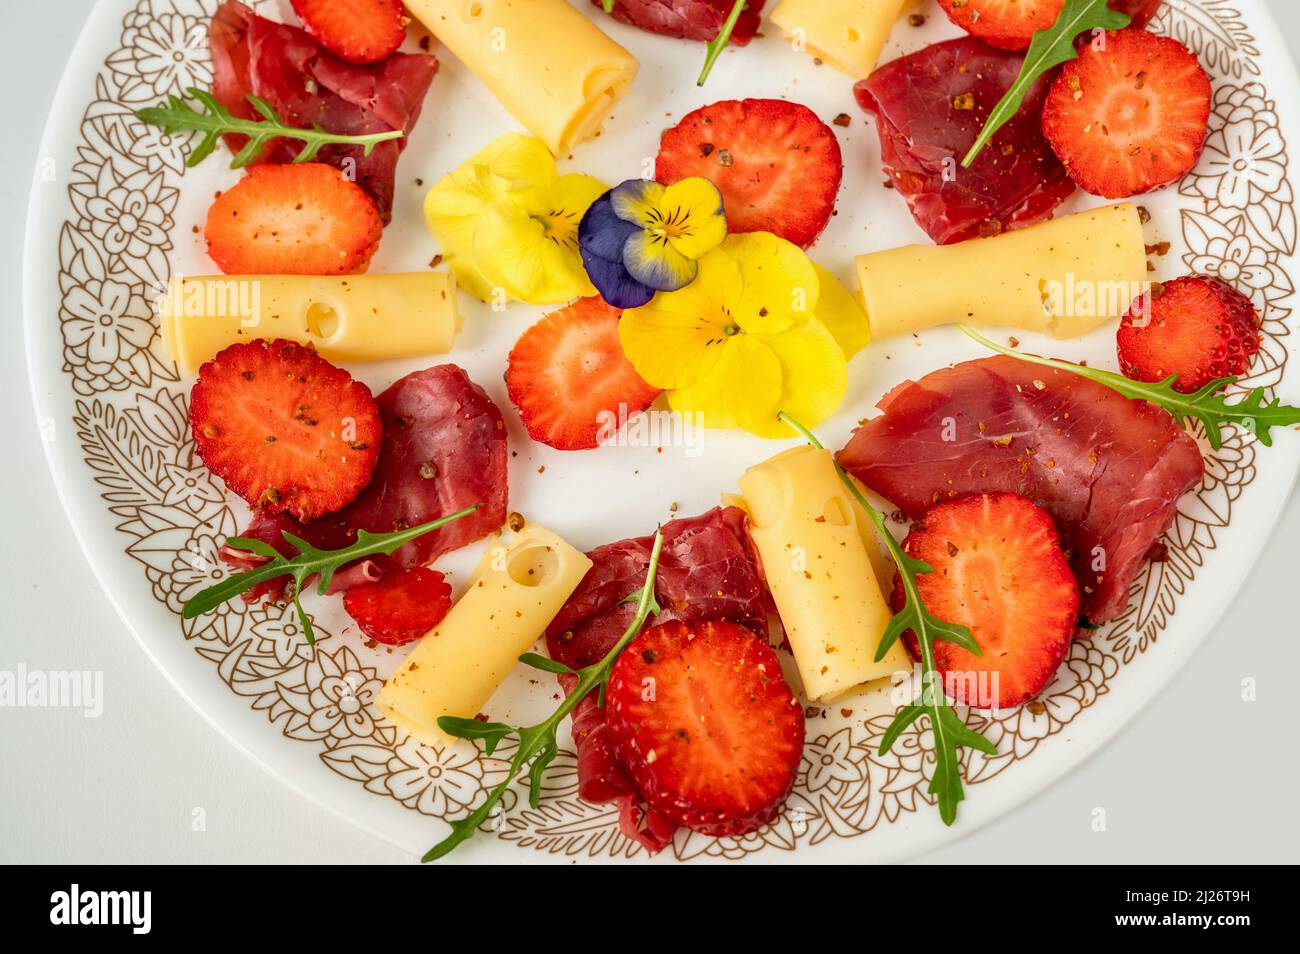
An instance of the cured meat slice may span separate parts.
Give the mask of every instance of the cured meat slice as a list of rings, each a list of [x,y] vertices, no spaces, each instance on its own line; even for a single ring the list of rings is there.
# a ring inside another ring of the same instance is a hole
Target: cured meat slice
[[[379,459],[369,484],[348,507],[304,525],[282,516],[255,515],[244,536],[265,541],[288,554],[292,552],[281,535],[284,529],[323,549],[337,549],[354,543],[358,529],[383,534],[420,524],[480,502],[487,504],[479,511],[403,545],[390,557],[377,556],[345,569],[334,579],[334,590],[379,579],[388,568],[426,565],[442,555],[486,536],[505,523],[507,499],[507,438],[502,414],[485,392],[457,365],[445,364],[405,376],[376,398],[384,430]],[[244,569],[262,562],[243,552],[226,549],[222,558]],[[263,591],[249,594],[254,599],[268,594]]]
[[[209,36],[214,72],[213,94],[233,115],[259,119],[246,98],[249,93],[268,101],[291,126],[311,128],[317,126],[336,134],[359,135],[400,129],[409,132],[417,122],[426,93],[439,67],[433,55],[396,53],[378,63],[364,66],[347,63],[323,49],[306,31],[261,17],[238,0],[227,0],[214,15]],[[316,160],[339,168],[372,196],[385,223],[391,218],[396,162],[407,141],[406,137],[377,144],[368,157],[361,146],[330,145],[321,150]],[[286,163],[302,148],[301,142],[281,138],[270,141],[257,158],[257,162]],[[248,137],[228,134],[227,145],[235,152],[244,146]]]
[[[876,118],[884,170],[905,201],[918,225],[939,245],[1028,226],[1044,219],[1076,189],[1041,132],[1041,111],[1049,80],[1041,78],[1028,90],[1021,108],[995,135],[968,170],[959,163],[977,137],[989,113],[1017,77],[1023,54],[998,50],[973,37],[967,36],[935,44],[886,64],[854,86],[860,106]]]
[[[674,37],[709,42],[716,37],[731,12],[734,0],[616,0],[612,12],[613,16],[620,21],[648,31]],[[765,0],[750,0],[737,21],[730,42],[738,46],[745,46],[753,39],[761,23],[761,15]],[[603,7],[603,0],[592,0],[594,5]]]
[[[766,632],[770,599],[746,532],[744,512],[735,507],[716,508],[696,517],[674,519],[663,526],[664,539],[655,591],[662,611],[650,621],[655,624],[676,620],[724,619],[748,625],[757,632]],[[545,633],[550,656],[576,670],[602,659],[616,643],[635,615],[635,607],[622,601],[643,586],[654,537],[647,536],[606,544],[587,553],[594,564]],[[619,801],[622,831],[655,852],[669,842],[675,826],[641,809],[639,793],[609,739],[604,710],[591,695],[580,702],[573,712],[573,732],[578,758],[579,796],[590,802]],[[567,692],[573,687],[573,677],[560,677]]]
[[[878,404],[883,413],[860,426],[836,459],[845,469],[916,521],[935,503],[971,493],[1017,492],[1043,507],[1053,517],[1080,588],[1082,614],[1094,624],[1116,618],[1128,604],[1130,586],[1162,533],[1173,523],[1179,497],[1199,483],[1204,467],[1197,444],[1162,408],[1123,397],[1107,387],[1074,374],[999,356],[965,362],[898,386]]]

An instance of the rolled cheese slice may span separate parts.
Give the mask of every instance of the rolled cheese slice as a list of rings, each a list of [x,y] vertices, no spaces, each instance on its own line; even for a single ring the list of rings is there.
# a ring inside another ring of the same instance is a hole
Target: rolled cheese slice
[[[185,374],[195,373],[202,364],[230,344],[262,338],[283,338],[313,345],[322,356],[335,361],[369,361],[449,352],[461,326],[454,275],[447,271],[402,274],[335,276],[292,275],[173,277],[159,313],[166,349]]]
[[[879,663],[873,658],[891,616],[864,540],[855,503],[840,480],[829,451],[803,446],[786,451],[748,470],[738,482],[750,519],[750,530],[799,672],[806,696],[825,703],[869,681],[912,667],[905,651],[896,643]]]
[[[1047,333],[1062,338],[1080,335],[1121,316],[1149,285],[1143,233],[1137,207],[1129,202],[1081,212],[989,238],[976,238],[946,246],[914,245],[859,256],[855,261],[873,340],[955,322],[989,326],[1006,326]]]
[[[530,525],[506,544],[499,539],[490,544],[464,593],[439,625],[425,635],[380,692],[376,704],[389,720],[421,740],[440,747],[453,743],[436,725],[442,715],[472,718],[483,711],[489,698],[562,607],[592,565],[587,556],[542,526]]]
[[[482,81],[510,112],[557,156],[565,154],[575,144],[595,136],[615,103],[626,93],[640,66],[633,55],[603,33],[589,18],[565,0],[409,0],[405,7]]]
[[[795,46],[855,79],[865,78],[873,71],[892,28],[900,17],[915,7],[919,0],[782,0],[770,13],[770,20],[782,29],[787,40]]]

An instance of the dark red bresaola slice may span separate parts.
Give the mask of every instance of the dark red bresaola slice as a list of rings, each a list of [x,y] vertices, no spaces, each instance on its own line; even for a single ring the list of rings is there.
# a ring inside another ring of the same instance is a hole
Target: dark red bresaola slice
[[[708,42],[714,39],[726,21],[734,4],[732,0],[616,0],[611,14],[618,20],[648,31],[672,37]],[[737,22],[731,38],[731,44],[744,47],[752,40],[761,24],[761,16],[765,0],[749,0]],[[603,8],[603,0],[592,0],[593,4]]]
[[[877,119],[883,169],[906,202],[917,224],[939,245],[1028,226],[1049,217],[1053,209],[1076,189],[1041,132],[1041,111],[1049,80],[1040,78],[1027,93],[1021,109],[995,135],[968,170],[959,164],[977,137],[988,114],[1015,80],[1023,55],[992,48],[974,37],[966,36],[935,44],[886,64],[854,86],[860,106]]]
[[[841,466],[916,521],[934,504],[972,493],[1016,493],[1042,506],[1054,520],[1080,589],[1082,614],[1094,624],[1113,620],[1129,603],[1130,587],[1160,537],[1174,521],[1180,496],[1200,483],[1204,467],[1197,444],[1161,407],[1127,398],[1101,384],[1064,371],[1033,365],[1004,355],[964,362],[897,386],[878,403],[883,413],[860,426],[837,458]]]
[[[726,619],[766,633],[770,598],[748,539],[745,513],[736,507],[716,508],[698,516],[673,520],[663,526],[664,542],[656,584],[656,597],[663,611],[651,619],[651,625],[676,620]],[[576,669],[598,661],[615,645],[635,614],[635,607],[621,601],[644,585],[653,539],[650,535],[606,544],[587,553],[594,564],[545,633],[550,657]],[[592,696],[580,702],[573,712],[573,732],[578,758],[579,797],[592,802],[619,801],[622,831],[652,851],[661,850],[671,839],[675,826],[644,809],[636,787],[615,751],[605,721],[605,711]],[[566,692],[572,688],[574,677],[560,677]]]
[[[380,579],[388,568],[428,565],[439,556],[487,536],[505,523],[507,498],[507,436],[501,412],[482,389],[459,367],[449,363],[405,376],[375,398],[384,430],[378,461],[369,484],[351,504],[337,512],[305,524],[280,516],[255,515],[243,536],[264,540],[287,554],[292,552],[281,535],[284,529],[323,549],[337,549],[355,542],[357,529],[385,533],[421,524],[480,502],[487,504],[477,512],[403,545],[390,557],[377,556],[346,568],[334,578],[333,591]],[[245,569],[262,563],[242,551],[223,550],[224,560]],[[250,592],[245,598],[251,600],[278,593],[283,584]]]
[[[401,129],[409,133],[418,119],[425,95],[439,67],[432,55],[395,53],[379,63],[365,66],[348,63],[325,50],[306,31],[261,17],[237,0],[228,0],[215,12],[209,33],[214,74],[213,95],[236,116],[259,119],[245,97],[250,93],[271,103],[286,123],[298,127],[320,127],[337,134],[358,135]],[[360,146],[333,145],[322,148],[315,160],[338,167],[372,197],[385,223],[391,218],[396,163],[407,141],[405,137],[378,143],[367,157]],[[302,143],[281,138],[270,141],[256,161],[286,164],[300,151]],[[230,135],[225,138],[233,152],[243,147],[247,137]]]

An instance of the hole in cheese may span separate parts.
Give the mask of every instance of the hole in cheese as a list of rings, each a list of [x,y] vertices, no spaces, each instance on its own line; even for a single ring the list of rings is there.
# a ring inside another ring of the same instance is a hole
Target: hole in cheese
[[[483,12],[483,4],[480,2],[470,2],[465,4],[464,13],[465,20],[475,20],[482,16]]]
[[[846,526],[850,523],[851,515],[844,499],[838,495],[827,500],[823,510],[823,516],[826,522],[834,526]]]
[[[551,547],[540,544],[521,548],[510,554],[507,563],[507,573],[514,582],[524,586],[535,587],[547,582],[555,576],[558,570],[559,557]]]
[[[861,35],[858,30],[850,26],[847,30],[847,38],[850,43],[854,44],[858,43],[861,38]]]
[[[339,329],[339,317],[333,306],[320,302],[311,302],[308,307],[306,313],[307,332],[314,338],[325,339],[333,337]]]

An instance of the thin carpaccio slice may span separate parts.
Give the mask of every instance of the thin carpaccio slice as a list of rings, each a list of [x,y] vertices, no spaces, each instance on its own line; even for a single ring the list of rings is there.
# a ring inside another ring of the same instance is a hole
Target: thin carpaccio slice
[[[883,166],[894,188],[903,196],[915,221],[939,245],[1025,227],[1047,218],[1076,189],[1041,132],[1041,111],[1050,76],[1033,83],[1016,115],[999,130],[968,170],[959,163],[976,139],[987,116],[1018,75],[1023,55],[996,49],[973,37],[966,36],[941,42],[885,64],[855,86],[857,101],[877,121]]]
[[[290,126],[312,128],[316,126],[337,134],[359,135],[396,130],[410,132],[418,119],[425,95],[439,67],[435,57],[425,54],[395,54],[378,63],[366,66],[347,63],[326,51],[306,31],[261,17],[237,0],[229,0],[215,12],[209,34],[214,73],[213,94],[230,112],[242,118],[259,119],[246,97],[249,93],[269,102]],[[322,149],[315,159],[341,169],[372,197],[385,223],[391,218],[396,164],[407,141],[405,137],[378,143],[368,157],[361,146],[330,145]],[[291,161],[303,146],[299,141],[277,138],[266,144],[256,161],[282,164]],[[248,138],[231,134],[225,138],[233,152],[243,148]]]
[[[441,555],[485,537],[505,523],[507,500],[507,434],[501,411],[461,367],[447,363],[405,376],[376,397],[384,432],[378,463],[367,487],[346,508],[303,525],[280,515],[255,514],[243,536],[268,542],[287,555],[292,553],[281,532],[286,530],[323,549],[337,549],[354,543],[359,529],[382,534],[417,525],[477,503],[486,504],[475,513],[402,545],[391,557],[376,556],[345,568],[333,578],[334,592],[364,582],[376,582],[388,568],[426,565]],[[223,549],[223,560],[245,569],[262,563],[247,552]],[[284,584],[247,593],[249,600],[278,595]]]
[[[615,19],[647,31],[673,37],[708,42],[716,37],[727,19],[733,6],[733,0],[616,0],[612,12]],[[734,29],[730,42],[738,46],[746,46],[753,38],[761,25],[761,16],[765,0],[749,0]],[[594,5],[603,7],[603,0],[591,0]]]
[[[1180,497],[1200,483],[1204,466],[1197,444],[1164,410],[1150,403],[1131,400],[1105,386],[1071,373],[999,356],[960,363],[898,386],[878,404],[883,413],[860,426],[836,458],[843,468],[917,521],[933,504],[967,494],[1005,491],[1019,494],[1042,506],[1053,517],[1080,588],[1082,614],[1095,625],[1116,618],[1128,604],[1130,587],[1160,537],[1172,524]]]
[[[664,541],[654,594],[663,610],[651,620],[655,624],[676,620],[722,619],[747,625],[758,634],[766,634],[770,598],[747,534],[745,513],[737,507],[716,508],[698,516],[672,520],[663,526]],[[614,646],[635,615],[635,607],[622,601],[644,585],[654,537],[646,536],[603,545],[587,553],[594,565],[546,630],[549,656],[577,670],[601,659]],[[592,802],[619,801],[621,826],[625,834],[654,852],[668,844],[676,827],[642,808],[640,795],[609,738],[604,711],[593,694],[582,700],[573,711],[573,733],[578,756],[579,797]],[[566,691],[572,690],[573,677],[560,677]]]

